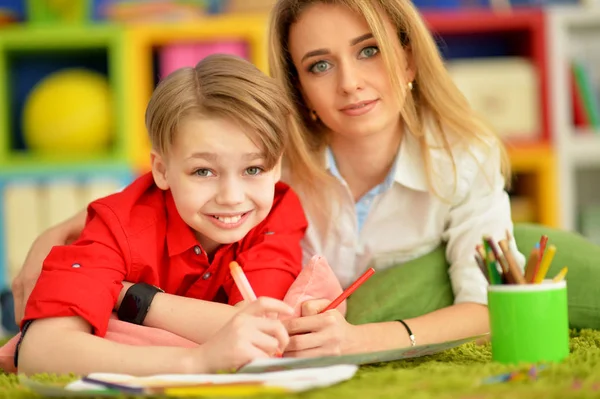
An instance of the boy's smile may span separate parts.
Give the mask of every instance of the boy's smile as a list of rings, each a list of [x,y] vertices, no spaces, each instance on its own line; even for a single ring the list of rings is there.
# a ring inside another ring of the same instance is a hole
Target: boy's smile
[[[266,163],[263,151],[254,144],[239,124],[223,119],[213,119],[190,116],[181,121],[173,142],[166,157],[153,152],[153,172],[156,183],[162,189],[170,189],[177,209],[183,220],[195,231],[199,242],[207,253],[212,254],[220,245],[238,242],[253,228],[265,219],[270,212],[273,202],[275,184],[280,180],[280,162],[270,170],[266,170]]]
[[[236,228],[245,222],[252,211],[247,211],[247,212],[227,214],[217,214],[207,215],[212,222],[218,227],[228,229]]]

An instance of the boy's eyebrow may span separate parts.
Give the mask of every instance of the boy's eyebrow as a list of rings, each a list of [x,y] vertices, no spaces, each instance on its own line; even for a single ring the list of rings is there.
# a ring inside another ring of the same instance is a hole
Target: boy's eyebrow
[[[190,155],[188,159],[197,158],[204,159],[208,161],[215,161],[217,157],[217,155],[213,153],[203,152],[197,152]]]
[[[198,158],[203,159],[209,161],[214,161],[218,158],[217,154],[213,153],[205,152],[197,152],[190,155],[188,159]],[[265,158],[265,154],[261,153],[255,153],[248,153],[243,155],[242,159],[246,161],[250,161],[258,159],[262,159]]]
[[[244,155],[243,158],[246,161],[251,161],[259,159],[263,159],[265,158],[265,154],[261,153],[248,153]]]
[[[326,49],[319,49],[308,52],[302,57],[301,62],[303,62],[308,58],[318,56],[326,55],[330,53],[330,50]],[[350,40],[350,46],[354,46],[362,42],[370,39],[374,37],[372,33],[367,33]]]

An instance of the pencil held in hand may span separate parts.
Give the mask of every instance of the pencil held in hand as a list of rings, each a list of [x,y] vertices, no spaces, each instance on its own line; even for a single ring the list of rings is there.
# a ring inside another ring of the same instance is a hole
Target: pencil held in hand
[[[230,263],[230,271],[236,285],[241,294],[243,299],[247,302],[251,302],[256,300],[257,298],[248,280],[239,264],[234,261]]]
[[[373,268],[369,268],[368,270],[353,283],[339,296],[333,301],[324,309],[318,313],[323,313],[336,308],[348,297],[369,278],[376,272]]]

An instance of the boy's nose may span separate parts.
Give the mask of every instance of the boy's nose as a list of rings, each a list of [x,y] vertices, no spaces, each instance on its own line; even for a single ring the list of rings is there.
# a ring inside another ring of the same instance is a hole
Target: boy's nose
[[[221,205],[233,205],[238,204],[243,202],[245,197],[245,191],[243,185],[239,182],[234,179],[227,179],[222,182],[219,188],[216,198],[216,202]]]

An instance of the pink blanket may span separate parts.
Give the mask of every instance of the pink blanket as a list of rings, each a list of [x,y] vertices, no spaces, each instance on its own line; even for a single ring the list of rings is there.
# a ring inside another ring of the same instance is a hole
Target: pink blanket
[[[283,300],[295,309],[295,316],[299,316],[302,303],[307,300],[321,298],[333,300],[343,292],[341,286],[325,259],[315,255],[304,268],[290,288]],[[114,313],[109,321],[107,333],[105,339],[125,344],[141,346],[165,346],[192,347],[198,345],[187,339],[167,331],[150,327],[141,326],[121,321],[119,321]],[[17,371],[14,365],[14,354],[20,335],[18,334],[0,348],[0,368],[9,374]],[[344,301],[338,308],[345,315],[346,304]]]

